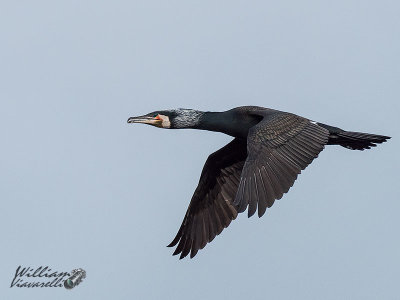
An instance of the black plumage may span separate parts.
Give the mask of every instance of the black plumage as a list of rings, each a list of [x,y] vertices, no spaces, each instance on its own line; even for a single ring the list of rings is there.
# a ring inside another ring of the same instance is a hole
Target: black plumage
[[[234,137],[230,143],[209,156],[203,168],[198,185],[194,193],[182,223],[175,238],[168,246],[176,246],[174,255],[180,254],[180,258],[187,256],[193,257],[235,219],[238,214],[248,209],[248,217],[252,216],[257,210],[259,217],[289,190],[300,173],[316,158],[326,145],[339,145],[351,149],[363,150],[373,147],[391,138],[387,136],[345,131],[339,128],[312,121],[294,114],[255,106],[246,106],[232,109],[225,112],[203,112],[184,109],[157,111],[144,116],[128,118],[128,123],[144,123],[159,127],[172,129],[189,128],[222,132]]]

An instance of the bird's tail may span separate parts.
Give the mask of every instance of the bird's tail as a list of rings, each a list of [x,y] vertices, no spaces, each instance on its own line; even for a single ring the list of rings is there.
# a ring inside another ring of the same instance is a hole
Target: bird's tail
[[[346,148],[354,150],[359,150],[370,149],[371,147],[375,147],[379,144],[387,141],[391,137],[379,135],[364,133],[356,132],[345,131],[336,134],[338,138],[337,137],[336,143]]]
[[[328,144],[339,145],[349,149],[356,150],[361,150],[370,149],[371,147],[375,147],[379,144],[387,141],[392,137],[387,136],[365,133],[346,131],[339,128],[320,123],[318,125],[325,128],[329,130],[330,135],[329,137]]]

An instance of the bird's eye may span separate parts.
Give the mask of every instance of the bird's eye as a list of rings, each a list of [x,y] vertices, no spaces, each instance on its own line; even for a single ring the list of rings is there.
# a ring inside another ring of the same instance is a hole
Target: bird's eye
[[[158,114],[154,114],[153,117],[153,118],[157,120],[161,120],[160,114],[156,113]]]

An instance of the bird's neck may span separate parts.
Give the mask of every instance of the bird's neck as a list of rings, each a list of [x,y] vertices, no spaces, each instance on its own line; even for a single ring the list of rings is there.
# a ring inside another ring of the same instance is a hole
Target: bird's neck
[[[255,120],[248,120],[238,115],[238,113],[234,111],[230,110],[225,112],[204,112],[199,119],[199,123],[190,128],[212,131],[224,133],[233,137],[246,138],[248,133],[249,128],[255,125],[259,121]]]
[[[194,124],[193,128],[198,129],[212,131],[222,132],[225,130],[225,126],[228,121],[224,115],[224,112],[204,112],[199,119],[199,121],[195,126]]]

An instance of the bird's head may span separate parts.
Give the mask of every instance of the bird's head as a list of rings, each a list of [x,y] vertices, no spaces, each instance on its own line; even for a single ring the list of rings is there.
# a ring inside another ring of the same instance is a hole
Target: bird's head
[[[190,109],[176,109],[172,110],[155,111],[142,116],[130,117],[127,122],[130,123],[141,123],[150,125],[162,128],[168,128],[172,129],[177,128],[192,128],[198,124],[201,116],[204,113],[202,112]]]

